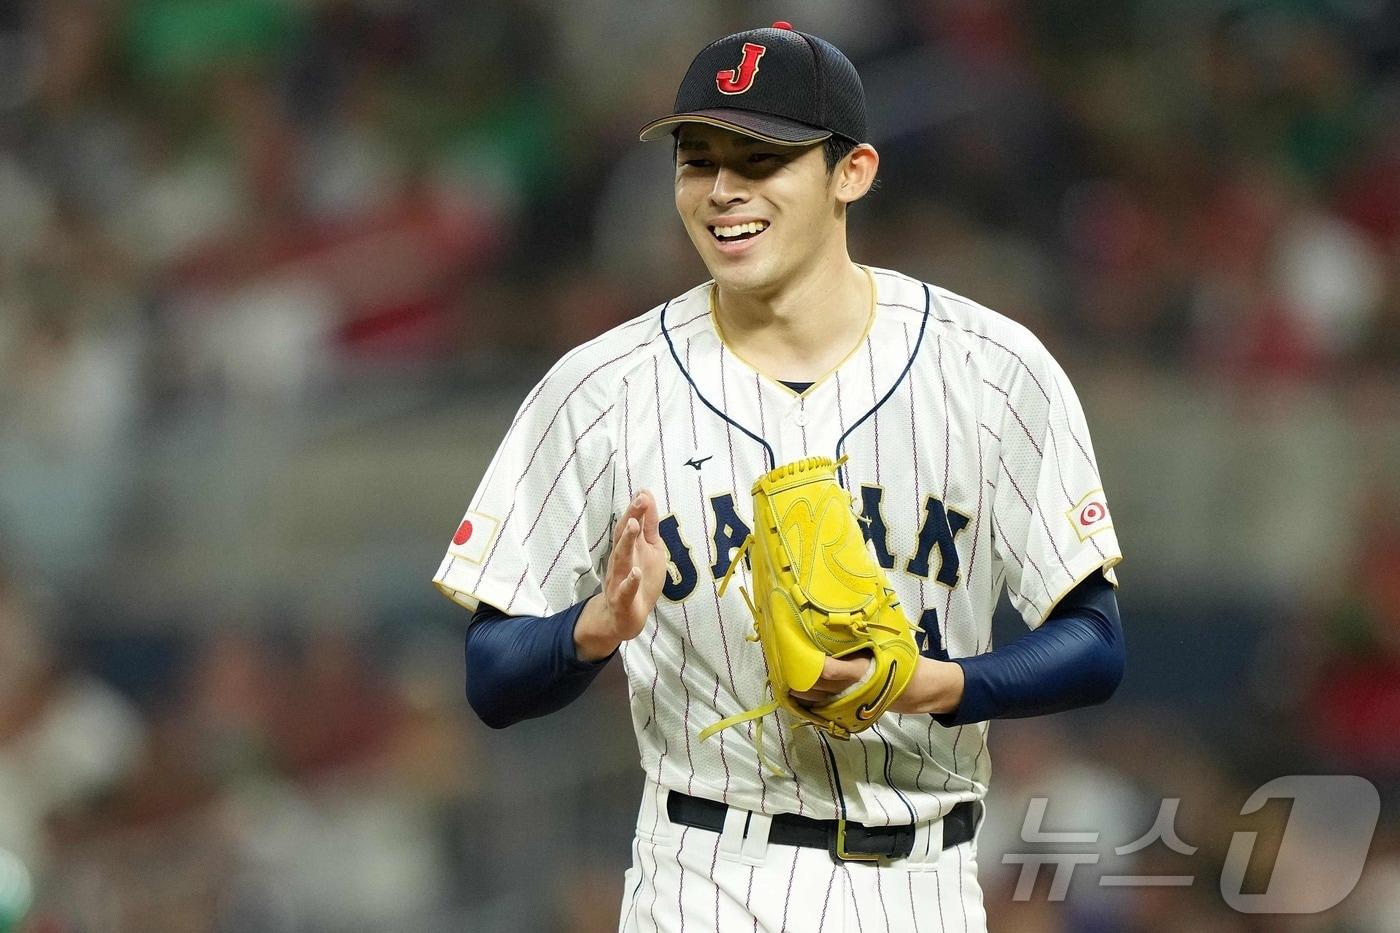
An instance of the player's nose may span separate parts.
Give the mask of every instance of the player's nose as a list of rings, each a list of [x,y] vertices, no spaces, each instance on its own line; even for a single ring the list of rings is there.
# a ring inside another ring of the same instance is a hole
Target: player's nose
[[[747,180],[742,173],[729,166],[720,164],[715,171],[715,179],[709,197],[714,206],[723,206],[742,202],[746,199],[748,192]]]

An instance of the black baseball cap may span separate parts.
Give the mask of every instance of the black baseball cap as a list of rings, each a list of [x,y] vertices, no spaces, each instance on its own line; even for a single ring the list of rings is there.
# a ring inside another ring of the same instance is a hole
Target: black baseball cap
[[[866,112],[863,86],[854,66],[836,47],[821,38],[795,30],[789,23],[779,22],[768,28],[754,29],[726,36],[703,48],[693,60],[680,85],[673,114],[648,123],[640,132],[641,141],[663,138],[681,124],[691,122],[705,123],[780,145],[805,145],[837,135],[858,143],[866,140]]]

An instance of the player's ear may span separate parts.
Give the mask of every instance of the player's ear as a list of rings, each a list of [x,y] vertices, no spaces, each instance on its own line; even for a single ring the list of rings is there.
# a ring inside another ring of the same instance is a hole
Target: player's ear
[[[876,177],[879,161],[878,152],[867,142],[858,145],[847,154],[835,168],[835,194],[839,202],[848,204],[861,198],[869,191]]]

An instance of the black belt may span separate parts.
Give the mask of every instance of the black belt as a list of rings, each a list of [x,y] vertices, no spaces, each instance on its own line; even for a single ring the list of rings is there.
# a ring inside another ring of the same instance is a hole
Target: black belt
[[[912,852],[915,834],[913,825],[869,826],[849,821],[821,820],[794,814],[777,814],[772,819],[767,841],[774,844],[827,849],[835,860],[886,858],[893,859],[908,857]],[[720,802],[672,791],[668,791],[667,813],[673,823],[719,832],[723,830],[728,806]],[[943,849],[969,841],[974,836],[980,814],[980,807],[976,802],[966,801],[955,805],[943,819]]]

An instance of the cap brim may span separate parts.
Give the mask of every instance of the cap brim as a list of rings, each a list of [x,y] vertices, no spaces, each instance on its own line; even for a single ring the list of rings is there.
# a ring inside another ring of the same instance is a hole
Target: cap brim
[[[791,146],[806,145],[824,140],[832,136],[832,132],[778,116],[737,109],[724,108],[700,110],[672,115],[653,121],[642,128],[639,134],[641,141],[652,141],[667,136],[678,126],[685,123],[700,123],[717,127],[779,145]]]

